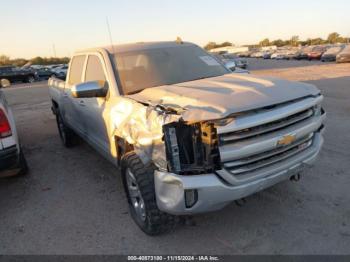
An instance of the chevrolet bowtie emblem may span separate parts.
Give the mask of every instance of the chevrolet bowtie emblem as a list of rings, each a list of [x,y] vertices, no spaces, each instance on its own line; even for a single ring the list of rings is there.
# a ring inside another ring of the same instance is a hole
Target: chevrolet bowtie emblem
[[[296,139],[295,135],[287,135],[283,137],[277,142],[278,147],[279,146],[284,146],[289,145],[295,141]]]

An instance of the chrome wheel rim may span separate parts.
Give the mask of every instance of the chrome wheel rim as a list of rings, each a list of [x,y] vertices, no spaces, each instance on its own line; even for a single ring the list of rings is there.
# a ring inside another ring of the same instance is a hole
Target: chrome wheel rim
[[[145,221],[146,219],[146,215],[145,204],[138,186],[134,175],[129,168],[126,171],[126,179],[128,191],[131,202],[136,214],[141,221]]]

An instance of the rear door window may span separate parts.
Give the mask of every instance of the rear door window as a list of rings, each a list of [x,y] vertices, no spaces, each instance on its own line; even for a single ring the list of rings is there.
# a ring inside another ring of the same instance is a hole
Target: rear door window
[[[82,82],[82,76],[85,60],[86,56],[84,55],[81,55],[73,57],[70,68],[69,79],[69,83],[70,85],[74,85],[78,84]]]

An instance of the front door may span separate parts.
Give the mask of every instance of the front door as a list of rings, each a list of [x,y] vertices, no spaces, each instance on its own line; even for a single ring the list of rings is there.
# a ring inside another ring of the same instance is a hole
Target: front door
[[[82,115],[82,108],[83,106],[79,100],[79,99],[73,97],[71,91],[72,87],[83,82],[83,74],[86,61],[86,55],[78,55],[73,57],[70,67],[69,75],[67,79],[67,83],[64,90],[62,102],[64,104],[62,110],[63,118],[66,123],[75,131],[82,136],[86,136],[87,132],[86,122]]]
[[[106,109],[107,98],[102,98],[98,97],[96,98],[78,98],[80,104],[83,105],[82,112],[83,118],[85,119],[86,123],[88,140],[104,155],[109,158],[110,152],[110,143],[107,128],[107,115],[105,111]],[[104,88],[108,88],[108,84],[104,62],[103,57],[97,53],[88,55],[85,74],[84,82],[97,81],[104,81],[106,84]]]

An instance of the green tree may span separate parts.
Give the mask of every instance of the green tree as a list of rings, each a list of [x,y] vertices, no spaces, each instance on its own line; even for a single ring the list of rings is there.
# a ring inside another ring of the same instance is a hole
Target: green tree
[[[259,45],[262,47],[270,46],[270,42],[268,38],[263,39],[262,41],[260,41]]]
[[[311,45],[319,45],[324,44],[328,41],[326,41],[321,38],[314,38],[316,39],[311,39]]]
[[[232,46],[234,45],[230,42],[226,41],[227,42],[224,42],[218,45],[217,47],[224,47],[228,46]]]
[[[0,55],[0,65],[5,65],[9,64],[10,60],[10,57],[9,57],[5,55]]]
[[[209,50],[216,48],[229,46],[233,46],[234,45],[230,42],[226,42],[228,41],[222,43],[220,44],[215,43],[217,42],[209,42],[206,46],[205,44],[204,49]]]
[[[281,47],[285,45],[285,41],[281,40],[282,39],[279,39],[272,41],[271,44],[277,46],[277,47]]]
[[[30,62],[35,65],[43,65],[44,63],[44,59],[41,57],[36,57],[32,59],[31,58]]]
[[[341,41],[338,41],[343,39],[340,39],[340,34],[336,33],[338,32],[334,32],[329,34],[327,39],[328,43],[334,44]]]
[[[17,66],[21,66],[25,65],[28,61],[28,60],[22,58],[18,58],[18,59],[11,60],[11,64]]]
[[[290,45],[293,46],[298,46],[299,44],[299,36],[295,35],[291,37],[290,41]]]
[[[210,50],[216,48],[217,45],[216,42],[211,42],[207,43],[204,47],[205,50]]]

